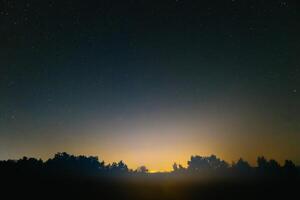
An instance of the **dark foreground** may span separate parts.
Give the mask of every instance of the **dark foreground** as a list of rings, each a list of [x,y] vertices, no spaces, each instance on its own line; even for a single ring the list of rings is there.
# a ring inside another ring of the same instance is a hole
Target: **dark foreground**
[[[26,198],[43,199],[150,199],[148,200],[157,199],[233,199],[297,199],[299,196],[299,180],[285,179],[263,179],[259,178],[243,180],[226,179],[196,180],[174,177],[168,177],[157,175],[148,175],[143,177],[111,178],[107,178],[95,179],[91,178],[87,179],[77,178],[36,178],[26,179],[19,178],[8,180],[1,180],[1,195],[9,195],[6,199],[22,199]]]
[[[151,174],[145,167],[141,167],[136,170],[130,170],[124,162],[107,164],[103,161],[99,161],[97,157],[76,156],[65,153],[57,153],[56,155],[45,162],[34,158],[24,158],[17,160],[0,161],[0,200],[21,199],[97,199],[143,200],[146,199],[150,200],[161,199],[165,200],[214,199],[236,199],[240,200],[249,199],[299,199],[300,185],[300,168],[295,165],[292,161],[286,160],[284,165],[280,165],[274,160],[268,160],[263,157],[258,157],[257,163],[257,167],[252,167],[245,161],[241,159],[237,162],[230,165],[223,160],[213,155],[207,157],[199,156],[192,156],[186,169],[174,163],[172,172]]]

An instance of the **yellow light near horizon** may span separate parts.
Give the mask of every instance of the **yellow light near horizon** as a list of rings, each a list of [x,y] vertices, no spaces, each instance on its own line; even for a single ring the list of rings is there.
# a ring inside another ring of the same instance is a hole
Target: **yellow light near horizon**
[[[58,137],[50,137],[44,142],[45,137],[38,137],[30,138],[31,143],[27,143],[22,140],[16,140],[12,143],[10,139],[2,139],[1,142],[5,144],[9,144],[11,148],[20,150],[18,153],[2,151],[2,157],[7,158],[19,158],[23,156],[41,158],[45,160],[52,157],[57,152],[66,152],[76,155],[98,156],[100,160],[104,160],[106,164],[122,160],[127,164],[129,168],[134,170],[139,167],[144,165],[148,168],[150,173],[172,171],[172,167],[174,162],[186,168],[188,159],[193,155],[207,156],[214,154],[230,163],[237,160],[241,157],[246,160],[252,165],[256,165],[256,157],[263,155],[266,157],[275,159],[281,163],[286,159],[290,159],[300,164],[299,155],[299,144],[300,136],[296,134],[289,134],[289,137],[279,133],[276,135],[269,131],[259,127],[255,129],[245,129],[242,135],[237,128],[239,124],[221,122],[208,119],[198,119],[195,121],[191,121],[176,120],[172,122],[161,120],[157,123],[142,122],[138,122],[124,126],[119,125],[108,129],[103,129],[97,124],[91,127],[87,127],[83,130],[85,134],[69,134],[65,133],[64,138]]]

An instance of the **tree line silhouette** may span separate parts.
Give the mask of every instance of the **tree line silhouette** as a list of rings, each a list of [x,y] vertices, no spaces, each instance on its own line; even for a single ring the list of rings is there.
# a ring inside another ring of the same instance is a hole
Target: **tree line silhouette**
[[[134,170],[128,168],[128,167],[123,161],[115,162],[108,164],[94,156],[75,156],[64,152],[62,153],[58,153],[53,157],[44,162],[40,159],[23,157],[22,159],[16,160],[10,160],[0,161],[0,173],[1,177],[14,176],[29,176],[38,175],[38,177],[42,177],[46,176],[53,177],[86,177],[109,176],[144,175],[149,175],[147,166],[141,166]],[[257,158],[257,166],[252,166],[246,161],[241,158],[236,162],[230,164],[214,155],[208,156],[191,156],[186,168],[181,165],[176,163],[173,164],[173,171],[164,173],[170,175],[196,175],[228,176],[249,177],[257,176],[270,177],[293,177],[295,178],[299,176],[300,168],[295,165],[292,160],[286,160],[284,164],[280,165],[276,160],[272,159],[269,160],[262,156]]]

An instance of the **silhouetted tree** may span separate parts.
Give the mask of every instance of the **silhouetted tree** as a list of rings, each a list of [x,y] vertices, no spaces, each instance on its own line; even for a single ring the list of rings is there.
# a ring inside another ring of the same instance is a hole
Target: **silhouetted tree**
[[[111,164],[105,165],[104,161],[99,162],[98,157],[89,156],[89,157],[81,155],[77,156],[71,155],[65,152],[55,154],[53,158],[51,158],[44,162],[40,159],[30,158],[24,157],[18,160],[14,160],[0,161],[0,175],[2,178],[9,177],[57,177],[61,178],[68,177],[88,177],[97,175],[114,176],[125,175],[144,174],[149,171],[146,166],[142,166],[133,171],[127,168],[129,167],[122,161],[114,162]],[[173,165],[173,174],[185,174],[189,172],[193,172],[206,174],[207,171],[211,175],[216,174],[221,175],[225,175],[230,172],[234,173],[238,176],[245,175],[255,175],[255,172],[258,172],[258,175],[265,175],[268,177],[276,177],[284,175],[289,178],[298,176],[299,171],[295,164],[290,160],[286,160],[283,166],[281,167],[278,162],[273,159],[269,160],[262,156],[257,158],[258,167],[256,168],[251,167],[247,161],[245,161],[241,158],[235,163],[233,163],[231,167],[223,160],[214,155],[208,156],[197,156],[192,156],[186,169],[179,164],[175,163]]]
[[[234,174],[234,175],[246,177],[244,176],[251,176],[253,171],[252,169],[253,169],[249,164],[249,163],[241,158],[236,162],[237,163],[233,162],[231,167],[232,171]]]
[[[278,171],[280,169],[280,165],[276,160],[272,159],[270,160],[269,161],[269,168],[274,171]]]
[[[121,160],[118,164],[118,169],[123,172],[128,172],[128,168],[126,164]]]
[[[190,171],[199,171],[216,170],[220,170],[227,169],[229,166],[227,162],[218,158],[214,155],[212,155],[208,157],[196,156],[191,156],[191,159],[192,160],[188,161],[188,168],[186,168]]]
[[[251,169],[251,167],[247,161],[244,161],[241,157],[237,162],[232,164],[232,168],[236,170],[244,172],[245,171],[247,171]]]
[[[60,173],[64,175],[74,175],[78,176],[87,175],[94,175],[98,173],[104,169],[105,167],[104,162],[99,162],[98,157],[94,157],[92,156],[88,157],[84,156],[78,156],[70,155],[64,152],[62,153],[56,153],[53,159],[49,159],[45,164],[48,170],[53,173]]]
[[[114,162],[107,167],[108,171],[112,174],[124,174],[129,172],[129,170],[127,166],[123,161],[119,161],[118,163]]]
[[[149,170],[148,169],[146,166],[141,166],[137,168],[136,171],[138,173],[144,173],[142,174],[148,173]]]
[[[258,168],[261,169],[266,169],[267,168],[268,162],[264,156],[260,156],[262,157],[258,157],[257,160]]]
[[[296,165],[290,160],[285,160],[285,162],[283,168],[285,175],[289,177],[297,177],[298,175],[298,173]]]
[[[178,173],[182,173],[182,172],[186,171],[186,167],[185,169],[182,165],[175,163],[173,165],[173,172]]]
[[[178,166],[177,163],[174,163],[173,166],[173,171],[177,171],[178,170]]]
[[[273,177],[281,175],[280,172],[281,172],[281,168],[279,164],[276,160],[272,159],[269,160],[269,161],[264,157],[262,156],[257,158],[258,170],[261,176],[262,175],[273,176]]]

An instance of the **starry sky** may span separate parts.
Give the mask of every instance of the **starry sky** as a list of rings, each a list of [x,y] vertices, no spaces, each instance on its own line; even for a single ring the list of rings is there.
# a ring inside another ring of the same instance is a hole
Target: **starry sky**
[[[242,157],[254,164],[257,156],[262,155],[279,160],[291,159],[300,164],[300,15],[300,3],[295,0],[168,0],[96,0],[79,1],[75,0],[22,0],[0,0],[0,159],[18,158],[24,155],[47,159],[57,152],[65,151],[76,154],[96,155],[108,162],[123,160],[132,168],[145,164],[151,170],[165,171],[171,169],[173,161],[185,165],[191,155],[205,155],[216,154],[229,162]]]

